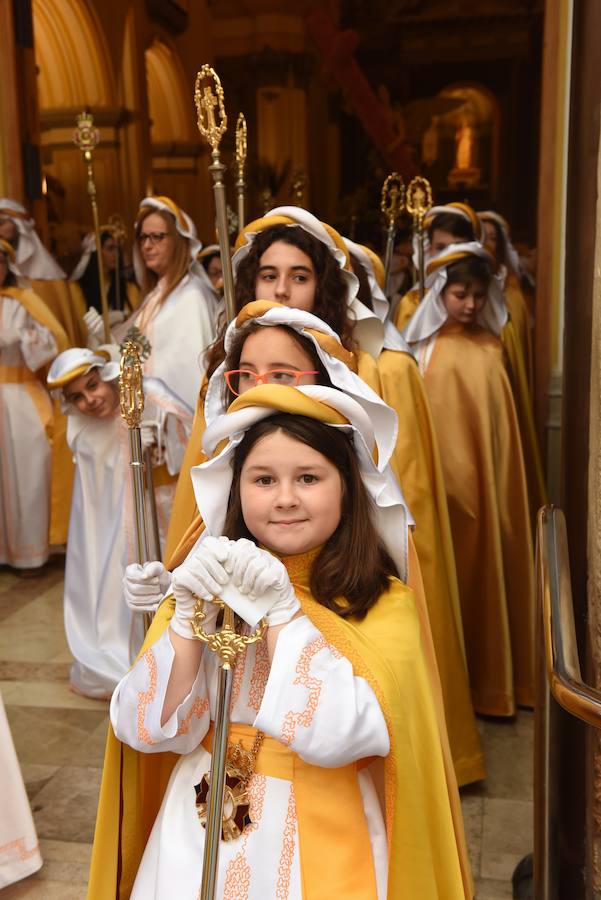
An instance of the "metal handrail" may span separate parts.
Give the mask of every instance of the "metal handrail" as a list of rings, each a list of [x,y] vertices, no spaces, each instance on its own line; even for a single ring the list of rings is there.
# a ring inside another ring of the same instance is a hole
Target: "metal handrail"
[[[539,511],[537,526],[537,587],[542,614],[546,669],[550,690],[557,702],[568,712],[596,728],[601,728],[601,692],[582,681],[574,621],[566,522],[562,510],[551,506],[547,506]]]

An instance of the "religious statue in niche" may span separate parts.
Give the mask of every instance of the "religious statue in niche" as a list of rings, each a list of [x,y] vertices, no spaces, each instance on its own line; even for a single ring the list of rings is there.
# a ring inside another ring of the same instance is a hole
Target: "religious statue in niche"
[[[448,184],[453,187],[464,185],[471,187],[477,186],[481,180],[481,171],[477,164],[478,152],[478,141],[474,121],[469,115],[465,115],[460,121],[455,130],[455,140],[456,144],[455,157],[455,164],[448,176]]]

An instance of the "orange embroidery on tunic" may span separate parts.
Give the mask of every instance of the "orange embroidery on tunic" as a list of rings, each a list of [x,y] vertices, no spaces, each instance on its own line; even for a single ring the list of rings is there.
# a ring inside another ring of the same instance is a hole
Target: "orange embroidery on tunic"
[[[26,845],[26,839],[22,837],[0,846],[0,854],[5,854],[12,850],[16,850],[21,861],[24,861],[33,857],[39,853],[39,846],[37,842],[32,849],[27,850]]]
[[[242,848],[230,862],[226,871],[226,877],[223,896],[223,900],[247,900],[250,888],[251,868],[245,856],[249,834],[257,829],[262,816],[266,785],[266,776],[255,774],[251,777],[248,788],[250,811],[252,822],[244,832]]]
[[[250,682],[248,698],[248,706],[258,712],[260,708],[270,671],[270,665],[266,641],[261,641],[256,647],[255,659]]]
[[[204,713],[208,711],[209,707],[209,703],[207,698],[197,696],[194,701],[188,713],[182,720],[175,735],[177,736],[188,733],[191,720],[195,715],[199,720]]]
[[[149,733],[144,724],[146,711],[146,707],[154,700],[156,692],[157,682],[157,669],[155,657],[151,649],[149,649],[144,653],[143,658],[148,666],[150,677],[150,682],[148,691],[138,691],[137,722],[137,734],[140,741],[148,745],[154,745],[155,741],[151,738]]]
[[[291,783],[281,853],[278,868],[278,879],[275,896],[277,900],[288,900],[290,888],[291,873],[294,856],[297,818],[295,797],[293,786]]]
[[[321,650],[328,648],[335,658],[341,658],[341,654],[333,647],[327,643],[325,637],[321,636],[314,640],[304,648],[295,669],[297,676],[293,681],[293,685],[302,685],[308,689],[309,695],[304,710],[300,712],[289,712],[285,714],[280,740],[285,746],[290,746],[294,739],[297,727],[301,726],[306,728],[310,726],[315,714],[323,685],[322,680],[309,674],[310,666],[313,659]]]

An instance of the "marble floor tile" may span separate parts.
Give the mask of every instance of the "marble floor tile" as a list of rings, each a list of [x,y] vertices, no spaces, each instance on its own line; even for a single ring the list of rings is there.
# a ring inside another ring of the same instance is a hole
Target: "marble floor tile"
[[[62,615],[62,581],[47,588],[34,600],[5,618],[0,629],[0,660],[35,662],[68,662],[71,658],[65,636]]]
[[[97,710],[67,709],[48,709],[40,707],[7,706],[6,711],[20,764],[43,762],[49,765],[100,765],[102,760],[101,746],[103,748],[101,733],[96,733],[99,727],[103,725],[106,736],[106,713],[101,707]]]
[[[108,713],[108,701],[91,699],[80,695],[70,690],[67,683],[59,683],[8,681],[0,681],[0,690],[5,706],[43,707],[51,708],[103,710]]]
[[[533,843],[533,804],[529,801],[524,801],[484,798],[484,815],[480,873],[482,878],[503,881],[510,881],[517,863],[528,853],[532,851]]]
[[[38,763],[20,763],[23,780],[30,800],[35,796],[56,773],[60,766]]]
[[[48,782],[34,798],[32,804],[34,819],[39,838],[60,841],[74,841],[80,843],[92,843],[100,782],[102,773],[100,768],[69,766],[63,766]],[[57,864],[52,871],[61,873],[65,867],[72,866],[76,872],[82,871],[86,864],[72,859],[70,860],[53,860]]]
[[[71,662],[57,663],[4,661],[0,660],[0,681],[37,681],[63,683],[68,683],[69,679]]]
[[[83,884],[71,884],[59,881],[46,881],[39,877],[43,869],[39,873],[7,887],[2,890],[2,900],[86,900],[87,887]]]
[[[44,861],[56,860],[89,865],[91,859],[92,845],[88,843],[83,843],[60,840],[50,840],[46,839],[40,841],[40,848]]]
[[[511,900],[512,896],[512,888],[511,881],[502,881],[487,879],[480,879],[476,885],[476,900]]]

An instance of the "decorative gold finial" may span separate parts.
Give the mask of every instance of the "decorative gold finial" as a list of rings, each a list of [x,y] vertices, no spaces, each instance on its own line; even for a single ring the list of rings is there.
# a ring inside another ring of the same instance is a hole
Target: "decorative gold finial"
[[[407,210],[412,216],[417,227],[421,228],[426,214],[432,205],[432,193],[431,186],[428,180],[421,176],[415,176],[408,185],[406,195],[406,206]]]
[[[118,214],[112,214],[109,218],[107,226],[101,226],[101,231],[107,230],[111,232],[112,236],[119,245],[123,245],[127,236],[127,230],[124,219]]]
[[[93,115],[87,111],[84,111],[76,117],[77,127],[73,134],[73,141],[77,145],[84,155],[84,159],[87,163],[91,158],[91,154],[100,141],[100,135],[99,130],[93,127]]]
[[[236,160],[240,174],[243,178],[244,169],[247,155],[247,123],[244,115],[241,111],[238,116],[236,127]]]
[[[120,413],[129,428],[139,428],[144,408],[144,396],[142,380],[142,368],[138,344],[132,340],[126,340],[122,347],[121,355],[119,381],[120,403]]]
[[[405,186],[403,178],[400,174],[393,172],[387,176],[382,187],[380,208],[387,220],[389,227],[394,226],[403,210],[405,201]]]
[[[200,133],[209,143],[213,151],[218,148],[222,137],[227,128],[227,115],[225,109],[223,89],[219,77],[211,66],[205,64],[198,72],[196,78],[194,96],[197,113],[197,122]]]

